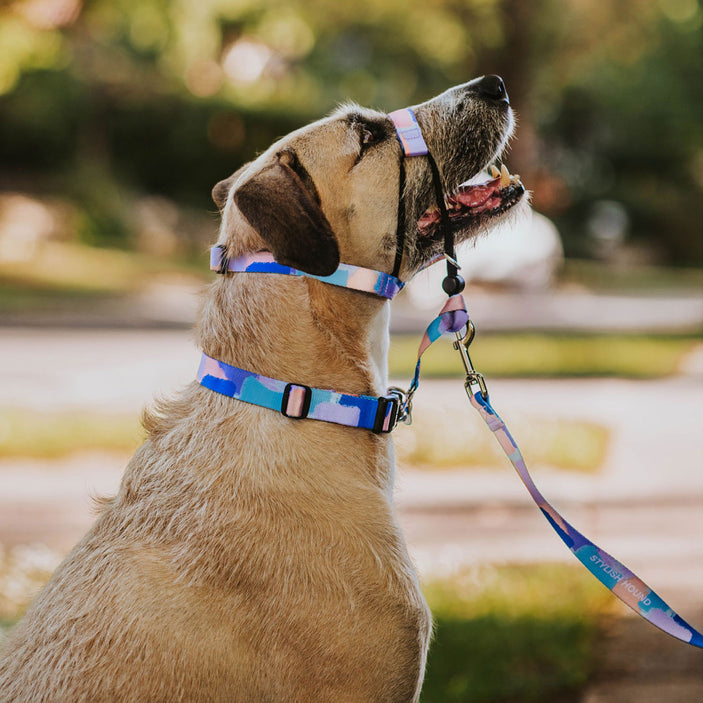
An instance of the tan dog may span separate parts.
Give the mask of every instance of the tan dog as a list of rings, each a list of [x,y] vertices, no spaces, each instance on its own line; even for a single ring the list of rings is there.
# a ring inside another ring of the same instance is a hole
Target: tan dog
[[[128,465],[117,497],[105,501],[95,525],[63,562],[8,639],[0,656],[0,701],[68,703],[86,701],[371,702],[405,702],[418,700],[431,628],[430,615],[392,510],[393,450],[389,435],[312,420],[298,420],[223,396],[193,383],[174,399],[157,404],[143,419],[149,437]],[[351,106],[284,138],[212,191],[223,213],[220,240],[231,256],[269,248],[279,261],[316,274],[330,274],[340,261],[390,272],[395,255],[400,146],[389,118],[384,114]],[[385,395],[389,305],[380,298],[300,277],[228,274],[215,281],[202,310],[198,337],[204,351],[219,360],[275,378],[354,394]],[[512,116],[499,78],[489,76],[455,88],[414,109],[426,140],[438,164],[447,193],[486,167],[502,150],[512,129]],[[432,212],[435,205],[427,159],[406,160],[404,279],[441,250]],[[490,208],[477,206],[464,190],[450,199],[453,228],[458,241],[472,235],[521,199],[497,189]]]

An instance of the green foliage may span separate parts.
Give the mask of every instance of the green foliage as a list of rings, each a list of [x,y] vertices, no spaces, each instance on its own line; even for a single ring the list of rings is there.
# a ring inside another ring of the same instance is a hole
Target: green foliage
[[[482,72],[503,73],[521,119],[520,140],[511,156],[527,178],[539,210],[559,219],[569,253],[589,253],[584,227],[595,202],[605,199],[621,202],[630,216],[630,236],[651,242],[675,264],[703,261],[700,236],[703,87],[699,77],[703,12],[697,0],[623,0],[617,3],[547,0],[526,3],[519,0],[363,0],[353,3],[311,0],[95,0],[89,3],[63,0],[60,13],[49,3],[14,2],[0,6],[0,177],[5,188],[61,194],[89,214],[78,233],[86,242],[115,244],[129,240],[130,193],[153,192],[207,209],[210,187],[280,136],[349,98],[384,109],[415,103]],[[121,197],[101,197],[81,181],[85,172],[108,174],[117,185],[100,184],[104,191],[119,191]]]
[[[621,42],[619,52],[596,51],[589,71],[584,71],[565,87],[559,98],[561,104],[557,112],[543,116],[542,130],[551,134],[551,144],[547,157],[566,180],[573,195],[572,205],[560,215],[558,222],[572,251],[584,251],[584,221],[588,218],[593,200],[604,199],[622,202],[631,219],[630,234],[655,244],[659,251],[679,263],[695,264],[703,261],[703,241],[700,224],[703,219],[703,151],[703,129],[700,117],[703,113],[703,83],[700,79],[700,60],[703,50],[703,12],[695,1],[659,2],[665,16],[646,19],[653,13],[650,7],[631,29],[620,28]],[[690,12],[676,21],[665,15],[677,5]]]

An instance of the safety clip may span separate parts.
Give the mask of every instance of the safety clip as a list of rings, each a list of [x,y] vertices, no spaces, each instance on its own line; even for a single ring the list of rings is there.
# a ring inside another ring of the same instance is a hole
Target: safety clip
[[[476,332],[473,322],[469,319],[466,333],[463,337],[459,332],[455,333],[456,339],[453,343],[453,347],[460,352],[461,359],[465,369],[466,375],[464,387],[468,395],[473,395],[472,389],[473,385],[478,387],[484,400],[488,399],[488,391],[483,375],[475,369],[469,354],[469,348],[475,336]]]

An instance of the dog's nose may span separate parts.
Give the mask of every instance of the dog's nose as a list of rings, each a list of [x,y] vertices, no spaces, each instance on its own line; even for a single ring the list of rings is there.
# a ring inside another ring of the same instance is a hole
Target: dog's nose
[[[509,103],[508,95],[503,81],[501,77],[497,75],[485,75],[480,81],[477,86],[479,94],[491,99],[501,102]]]

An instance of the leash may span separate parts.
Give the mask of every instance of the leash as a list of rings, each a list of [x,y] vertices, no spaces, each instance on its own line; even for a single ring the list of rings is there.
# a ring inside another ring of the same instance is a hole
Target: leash
[[[469,348],[475,336],[475,328],[467,313],[468,321],[465,334],[456,333],[453,347],[459,351],[466,374],[464,385],[469,402],[478,412],[498,441],[533,500],[557,534],[583,566],[616,596],[636,613],[661,630],[678,639],[699,648],[703,648],[703,635],[684,620],[658,596],[656,592],[618,560],[592,542],[565,520],[557,510],[544,498],[532,479],[517,444],[505,424],[490,403],[489,396],[483,375],[476,371],[469,355]]]

